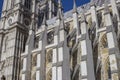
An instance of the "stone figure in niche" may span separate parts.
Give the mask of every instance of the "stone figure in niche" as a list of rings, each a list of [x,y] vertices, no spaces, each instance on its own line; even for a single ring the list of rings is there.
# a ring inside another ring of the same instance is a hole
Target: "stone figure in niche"
[[[69,28],[70,24],[68,23],[66,23],[64,29],[65,30],[67,34],[69,34],[70,26]]]
[[[71,33],[68,35],[67,40],[67,45],[70,49],[71,48],[75,45],[76,41],[76,29],[73,29]]]
[[[47,33],[47,43],[49,44],[53,43],[54,39],[54,31],[51,31]]]

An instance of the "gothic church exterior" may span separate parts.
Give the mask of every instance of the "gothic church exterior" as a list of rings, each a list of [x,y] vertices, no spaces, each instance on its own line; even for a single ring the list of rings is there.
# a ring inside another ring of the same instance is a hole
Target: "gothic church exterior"
[[[91,0],[91,2],[81,7],[76,7],[76,0],[73,0],[73,9],[63,14],[63,9],[62,5],[61,0],[10,0],[4,0],[1,18],[0,21],[0,80],[120,80],[120,0]],[[78,2],[83,1],[81,0]]]

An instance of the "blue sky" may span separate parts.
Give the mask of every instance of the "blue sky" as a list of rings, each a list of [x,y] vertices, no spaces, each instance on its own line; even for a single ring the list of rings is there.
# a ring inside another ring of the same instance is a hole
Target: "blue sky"
[[[73,5],[73,0],[62,0],[63,4],[63,7],[65,12],[71,9],[72,9]],[[76,0],[77,4],[77,6],[79,6],[86,3],[90,2],[90,0]],[[3,0],[0,0],[0,14],[1,12]]]

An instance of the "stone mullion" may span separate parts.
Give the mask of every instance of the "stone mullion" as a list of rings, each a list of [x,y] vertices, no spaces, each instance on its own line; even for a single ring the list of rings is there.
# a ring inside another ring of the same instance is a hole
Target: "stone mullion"
[[[41,64],[40,66],[41,62],[41,54],[39,54],[41,53],[37,54],[37,65],[36,69],[37,67],[36,74],[36,80],[40,80],[40,70]]]
[[[57,80],[58,75],[57,74],[57,68],[58,56],[58,47],[55,47],[53,50],[53,54],[52,58],[53,56],[52,65],[52,80]],[[58,45],[58,35],[56,33],[54,36],[54,44]]]
[[[81,23],[81,39],[80,44],[81,42],[81,64],[80,62],[81,68],[80,66],[81,70],[81,79],[84,80],[84,79],[89,80],[95,80],[94,67],[93,60],[92,47],[90,39],[89,41],[88,31],[87,24],[86,23],[84,14],[82,14]]]
[[[109,53],[109,59],[110,65],[111,75],[111,79],[114,80],[119,80],[119,73],[120,75],[119,70],[120,70],[119,63],[120,58],[118,45],[117,38],[115,31],[113,27],[113,25],[111,17],[109,10],[109,9],[106,5],[105,10],[105,15],[104,13],[105,18],[105,21],[107,29],[107,35],[106,33],[107,37],[107,38]]]
[[[54,48],[53,51],[53,55],[52,58],[53,56],[52,63],[52,80],[57,80],[57,48]]]

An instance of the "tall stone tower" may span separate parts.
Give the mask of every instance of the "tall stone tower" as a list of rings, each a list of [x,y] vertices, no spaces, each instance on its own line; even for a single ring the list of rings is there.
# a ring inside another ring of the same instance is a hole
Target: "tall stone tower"
[[[28,35],[30,31],[29,30],[35,31],[37,29],[35,28],[39,28],[41,25],[43,21],[43,17],[47,12],[46,18],[49,19],[55,16],[56,16],[57,8],[57,2],[56,2],[53,0],[4,0],[2,12],[2,15],[0,21],[0,78],[5,78],[5,80],[19,80],[20,65],[20,61],[21,57],[20,56],[25,50],[25,46],[28,39]],[[40,26],[39,27],[35,27],[38,26]]]

